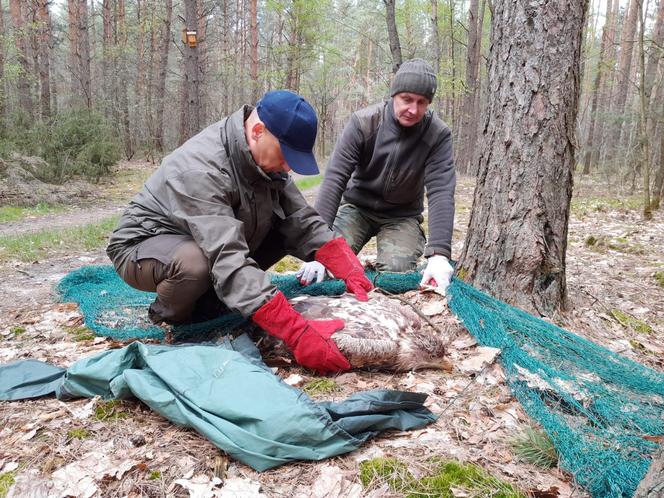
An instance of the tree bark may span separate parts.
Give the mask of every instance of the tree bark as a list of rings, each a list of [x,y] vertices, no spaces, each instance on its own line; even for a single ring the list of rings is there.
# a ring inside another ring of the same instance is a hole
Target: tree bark
[[[117,0],[117,28],[118,32],[117,36],[119,52],[121,55],[116,66],[117,78],[115,79],[119,103],[119,108],[125,153],[125,157],[130,160],[134,154],[134,143],[132,134],[129,107],[129,102],[126,85],[128,64],[126,59],[128,36],[126,22],[126,11],[125,0]]]
[[[469,228],[457,272],[463,279],[503,300],[532,312],[548,315],[565,306],[566,296],[565,256],[575,153],[575,130],[579,91],[579,65],[583,31],[588,1],[558,0],[540,3],[524,3],[518,0],[498,0],[493,3],[493,18],[489,64],[489,81],[488,114],[481,142],[479,159],[480,167]]]
[[[17,87],[19,99],[19,109],[28,118],[33,117],[33,105],[31,92],[30,77],[31,72],[27,52],[28,48],[27,37],[27,28],[22,10],[21,10],[21,0],[9,0],[10,15],[12,20],[14,37],[15,38],[17,59],[19,66],[19,73],[17,83]]]
[[[479,0],[471,0],[468,15],[468,35],[465,83],[466,87],[462,100],[462,106],[459,142],[456,147],[457,153],[455,164],[458,171],[464,174],[468,173],[476,141],[477,119],[475,112],[476,93],[478,87],[479,63],[481,39],[481,23],[478,24]]]
[[[648,471],[642,480],[632,498],[661,498],[664,494],[664,445],[662,445],[654,456]]]
[[[250,72],[252,84],[252,102],[257,102],[260,96],[259,92],[260,92],[258,76],[258,33],[257,10],[257,0],[251,0],[250,7],[250,17],[251,23],[250,27],[251,33],[251,63]]]
[[[402,58],[401,46],[396,23],[395,10],[395,0],[383,0],[386,7],[386,18],[388,35],[393,64],[392,68],[394,74],[398,70],[403,61]]]
[[[40,96],[40,102],[41,114],[43,118],[47,118],[51,116],[50,66],[51,25],[48,0],[37,0],[38,38],[39,66]]]
[[[601,84],[604,70],[606,47],[607,47],[610,25],[610,17],[612,10],[612,0],[607,0],[607,18],[603,28],[599,56],[596,73],[594,80],[592,94],[593,92],[588,128],[586,147],[583,164],[583,174],[586,175],[590,173],[592,157],[593,157],[593,148],[598,146],[594,142]]]
[[[70,51],[69,58],[71,78],[71,96],[78,96],[78,103],[90,109],[92,105],[89,40],[87,28],[88,15],[87,14],[87,0],[68,0],[67,3],[69,24],[68,29]]]
[[[180,143],[182,143],[200,131],[201,126],[199,59],[197,48],[185,43],[183,51],[184,53],[184,74],[182,82],[183,102],[182,102]],[[185,12],[185,25],[188,30],[197,30],[198,24],[197,14],[198,10],[197,5],[197,0],[184,0]]]
[[[639,105],[640,109],[639,116],[639,139],[641,151],[641,168],[643,171],[643,215],[645,219],[652,219],[652,213],[650,199],[650,145],[649,138],[647,134],[647,105],[649,98],[649,92],[646,88],[645,70],[646,72],[644,39],[645,35],[645,13],[643,9],[642,0],[635,0],[638,4],[639,34],[638,46],[639,62]]]
[[[160,47],[157,83],[155,94],[156,103],[155,118],[156,122],[155,135],[155,146],[158,151],[163,152],[164,148],[164,111],[166,99],[166,78],[171,37],[171,22],[173,6],[172,0],[166,0],[165,5],[165,10],[162,19],[162,23],[160,37]]]

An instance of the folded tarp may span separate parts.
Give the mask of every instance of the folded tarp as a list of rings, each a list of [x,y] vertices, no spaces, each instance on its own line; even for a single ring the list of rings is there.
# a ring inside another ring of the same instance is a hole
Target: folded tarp
[[[261,472],[293,460],[319,460],[355,450],[365,441],[387,429],[407,430],[421,428],[437,419],[424,405],[426,394],[381,390],[356,393],[342,402],[315,403],[302,391],[286,384],[263,363],[255,346],[245,335],[214,345],[149,345],[137,342],[123,348],[103,352],[77,362],[65,371],[40,362],[27,360],[0,367],[0,399],[11,400],[54,394],[60,399],[100,396],[105,399],[121,399],[138,398],[152,409],[176,424],[194,429],[232,457]]]

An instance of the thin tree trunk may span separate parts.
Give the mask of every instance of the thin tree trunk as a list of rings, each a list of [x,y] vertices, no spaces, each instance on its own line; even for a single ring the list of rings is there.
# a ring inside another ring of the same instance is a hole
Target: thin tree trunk
[[[389,42],[393,65],[392,68],[394,74],[398,70],[403,61],[401,47],[396,23],[395,10],[395,0],[383,0],[386,7],[386,19]]]
[[[644,191],[643,204],[643,215],[645,219],[652,219],[652,214],[650,200],[650,145],[647,133],[647,111],[646,107],[649,99],[647,94],[645,74],[646,69],[644,40],[645,32],[645,13],[643,7],[642,0],[636,0],[638,4],[639,30],[638,50],[639,56],[639,100],[640,104],[639,123],[639,128],[641,151],[641,165],[643,172],[643,187]]]
[[[197,47],[184,44],[184,61],[183,96],[183,108],[181,112],[182,123],[181,128],[180,143],[182,143],[200,131],[201,127],[201,116],[200,95],[199,60]],[[188,30],[197,30],[198,25],[197,12],[198,14],[197,0],[185,0],[185,25]]]
[[[19,73],[17,83],[17,87],[19,99],[19,107],[22,113],[29,118],[33,116],[33,105],[29,78],[31,73],[27,53],[27,28],[21,6],[21,0],[9,0],[10,14],[13,26],[13,30],[16,46],[16,53],[19,66]]]
[[[160,44],[159,65],[156,91],[155,96],[157,102],[155,116],[156,121],[155,140],[155,147],[162,153],[164,149],[164,111],[166,99],[166,78],[171,37],[171,22],[173,6],[172,0],[165,0],[165,10],[162,20],[162,27],[160,37]]]
[[[656,129],[660,131],[657,136],[660,136],[659,163],[656,170],[655,179],[653,185],[653,194],[651,202],[651,210],[655,210],[660,208],[661,198],[664,193],[664,126],[661,125]]]
[[[588,2],[575,0],[553,0],[540,4],[530,4],[515,0],[498,0],[493,3],[493,16],[489,70],[488,116],[480,147],[480,167],[469,228],[457,272],[465,280],[507,302],[547,316],[565,306],[566,296],[565,262],[569,213],[575,156],[575,131],[580,81],[579,66],[583,30]],[[555,44],[555,52],[546,49]]]
[[[6,31],[4,21],[4,10],[2,6],[2,1],[0,0],[0,127],[4,126],[6,103],[6,97],[4,69],[5,54],[4,53],[5,35]]]
[[[620,149],[624,135],[623,125],[624,121],[623,115],[630,85],[630,78],[632,71],[632,61],[635,44],[636,27],[638,18],[639,4],[640,0],[630,0],[630,4],[627,18],[623,27],[621,39],[618,73],[617,91],[614,99],[612,100],[614,104],[612,111],[618,118],[618,122],[613,131],[612,135],[610,154],[610,158],[614,158]]]
[[[462,173],[468,173],[471,160],[476,141],[477,117],[475,113],[475,105],[478,83],[480,46],[481,42],[481,32],[478,32],[478,27],[482,25],[478,23],[479,0],[471,0],[468,15],[468,37],[466,63],[466,86],[462,101],[462,107],[460,129],[460,142],[456,148],[457,154],[455,165],[458,171]]]
[[[457,114],[456,109],[456,75],[455,52],[454,23],[454,18],[455,14],[454,9],[454,0],[449,0],[449,6],[450,14],[449,18],[450,28],[450,53],[449,55],[451,63],[451,95],[450,99],[451,103],[451,121],[450,123],[453,130],[457,130],[457,122],[456,118]]]
[[[130,160],[134,153],[134,144],[131,129],[127,88],[125,83],[127,79],[127,62],[126,58],[128,37],[127,33],[125,0],[117,0],[118,43],[119,52],[123,55],[119,59],[119,64],[117,70],[118,75],[116,82],[118,90],[121,124],[123,135],[125,151],[125,157]]]
[[[591,162],[593,155],[593,148],[598,146],[594,143],[595,137],[595,127],[597,119],[600,92],[602,77],[604,70],[606,48],[608,41],[610,23],[608,16],[603,28],[596,74],[594,80],[592,94],[592,99],[590,115],[588,127],[588,133],[583,164],[583,174],[586,175],[590,173],[591,166]],[[607,17],[612,11],[612,0],[607,0]]]
[[[91,108],[92,102],[92,98],[90,84],[90,61],[89,42],[87,34],[87,0],[67,0],[69,27],[68,25],[69,45],[69,60],[71,79],[71,96],[78,96],[78,102],[87,108]]]
[[[438,4],[437,0],[431,0],[432,16],[431,20],[432,24],[434,51],[434,68],[436,75],[440,78],[441,69],[442,49],[441,44],[438,11]],[[439,91],[436,96],[437,106],[438,109],[442,108],[442,93],[444,92]]]
[[[257,102],[260,96],[259,93],[258,66],[258,33],[257,10],[257,0],[251,0],[250,6],[251,30],[251,72],[250,70],[252,85],[252,102]]]
[[[102,57],[101,64],[102,82],[101,82],[103,98],[103,110],[104,114],[107,119],[112,117],[112,111],[110,103],[113,101],[112,97],[115,86],[113,83],[115,76],[114,64],[112,59],[113,47],[113,10],[112,0],[103,0],[102,5]]]
[[[39,41],[38,45],[39,51],[39,70],[40,92],[40,100],[41,114],[43,118],[48,118],[51,114],[50,70],[50,47],[51,33],[50,28],[51,26],[48,0],[37,0],[37,9]]]

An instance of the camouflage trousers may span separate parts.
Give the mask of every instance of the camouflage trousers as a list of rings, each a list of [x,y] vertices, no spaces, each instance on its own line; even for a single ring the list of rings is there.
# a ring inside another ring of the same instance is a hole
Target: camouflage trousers
[[[342,235],[356,254],[375,236],[377,245],[377,269],[381,271],[400,272],[412,271],[416,269],[418,259],[423,253],[426,241],[422,225],[423,217],[389,217],[349,204],[342,204],[337,212],[334,224],[335,231]]]

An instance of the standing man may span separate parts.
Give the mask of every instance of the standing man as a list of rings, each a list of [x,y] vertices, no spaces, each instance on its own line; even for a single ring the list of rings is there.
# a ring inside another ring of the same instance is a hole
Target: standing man
[[[412,59],[403,63],[395,75],[391,87],[391,99],[354,112],[346,126],[332,154],[315,205],[322,218],[343,236],[356,254],[375,235],[377,239],[377,268],[383,271],[402,272],[415,270],[418,258],[423,254],[428,260],[421,284],[432,284],[446,290],[454,270],[449,263],[454,215],[455,173],[450,129],[429,107],[436,91],[437,79],[432,67],[422,59]],[[297,275],[303,284],[324,280],[325,262],[312,261],[303,265]],[[422,226],[425,188],[428,200],[429,239],[427,243]]]
[[[283,340],[292,351],[297,362],[322,373],[346,370],[351,366],[329,337],[344,326],[341,320],[309,321],[298,314],[271,282],[265,271],[286,254],[320,261],[362,301],[371,287],[356,256],[342,238],[337,236],[306,202],[287,173],[292,169],[301,174],[318,174],[318,168],[312,151],[317,133],[317,119],[313,108],[300,96],[290,91],[280,90],[266,93],[256,107],[244,106],[230,116],[206,128],[167,156],[131,202],[111,237],[107,252],[119,275],[130,285],[140,290],[156,292],[157,297],[148,310],[152,322],[182,323],[190,319],[201,298],[208,292],[228,307],[251,319],[269,333]]]

